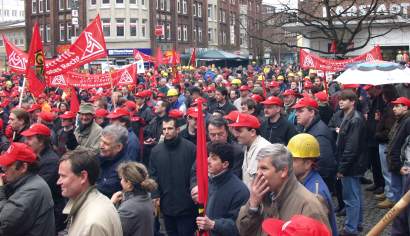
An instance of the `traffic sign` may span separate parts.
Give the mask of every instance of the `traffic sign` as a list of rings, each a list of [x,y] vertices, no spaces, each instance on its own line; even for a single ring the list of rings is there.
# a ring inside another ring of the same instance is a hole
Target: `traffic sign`
[[[155,36],[160,37],[158,36],[163,36],[164,34],[164,26],[162,25],[157,25],[155,28],[155,33],[154,31]]]

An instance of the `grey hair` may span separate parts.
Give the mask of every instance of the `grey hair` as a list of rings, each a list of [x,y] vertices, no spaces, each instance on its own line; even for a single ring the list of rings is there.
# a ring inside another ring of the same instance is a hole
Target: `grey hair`
[[[292,173],[293,169],[293,160],[292,155],[284,144],[270,144],[260,149],[260,150],[257,155],[256,159],[259,160],[266,158],[271,158],[271,162],[273,166],[274,166],[276,170],[282,170],[286,167],[288,167],[289,173]]]
[[[113,124],[105,127],[102,131],[102,136],[108,136],[113,137],[115,142],[123,144],[124,146],[127,145],[128,141],[128,130],[124,127],[119,125]]]

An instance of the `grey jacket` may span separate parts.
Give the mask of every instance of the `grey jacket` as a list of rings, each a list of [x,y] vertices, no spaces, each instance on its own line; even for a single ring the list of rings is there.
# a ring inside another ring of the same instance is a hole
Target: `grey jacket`
[[[88,127],[83,130],[80,130],[80,127],[77,127],[74,132],[74,134],[77,140],[79,146],[90,149],[98,153],[99,149],[100,139],[102,133],[102,129],[94,120],[93,123]]]
[[[51,192],[47,184],[39,175],[27,174],[14,183],[8,184],[5,186],[0,187],[0,235],[27,236],[55,236],[55,229],[53,203]]]
[[[142,235],[147,236],[154,236],[153,228],[154,230],[154,211],[152,203],[148,193],[142,190],[135,190],[132,192],[125,192],[124,197],[122,201],[117,207],[121,222],[124,236],[138,236]]]

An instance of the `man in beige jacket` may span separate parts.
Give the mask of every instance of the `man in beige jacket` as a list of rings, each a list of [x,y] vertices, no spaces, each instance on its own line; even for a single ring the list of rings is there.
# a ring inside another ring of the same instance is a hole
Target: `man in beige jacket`
[[[269,218],[278,218],[285,221],[289,221],[293,215],[304,215],[318,220],[325,224],[330,229],[327,215],[323,207],[317,198],[309,191],[298,182],[293,172],[292,156],[285,146],[281,144],[271,144],[261,149],[257,156],[258,166],[256,175],[250,187],[250,199],[241,209],[237,221],[237,226],[241,236],[254,236],[265,235],[262,231],[261,225],[264,219]]]
[[[75,129],[74,134],[77,140],[79,146],[90,149],[98,153],[99,149],[102,128],[94,121],[95,115],[95,109],[91,103],[82,103],[78,112],[79,116],[79,123],[77,128]]]
[[[120,219],[116,209],[109,199],[96,189],[95,184],[100,172],[98,160],[92,151],[80,148],[73,151],[68,152],[61,157],[59,168],[59,178],[57,184],[61,185],[62,195],[70,200],[62,212],[68,215],[68,219],[67,228],[69,236],[122,236],[123,234]]]

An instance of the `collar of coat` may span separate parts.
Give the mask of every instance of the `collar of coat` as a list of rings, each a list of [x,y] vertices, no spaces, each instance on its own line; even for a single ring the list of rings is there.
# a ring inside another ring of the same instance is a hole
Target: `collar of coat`
[[[292,195],[292,194],[300,183],[297,181],[296,177],[292,172],[288,178],[283,184],[278,193],[272,197],[272,201],[275,202],[280,205],[282,202],[286,201],[286,197],[287,198]]]
[[[70,216],[68,217],[74,217],[75,215],[87,199],[89,194],[94,191],[96,191],[96,189],[95,184],[94,186],[90,186],[86,191],[82,193],[75,199],[70,199],[67,204],[63,210],[63,214],[66,214]]]

